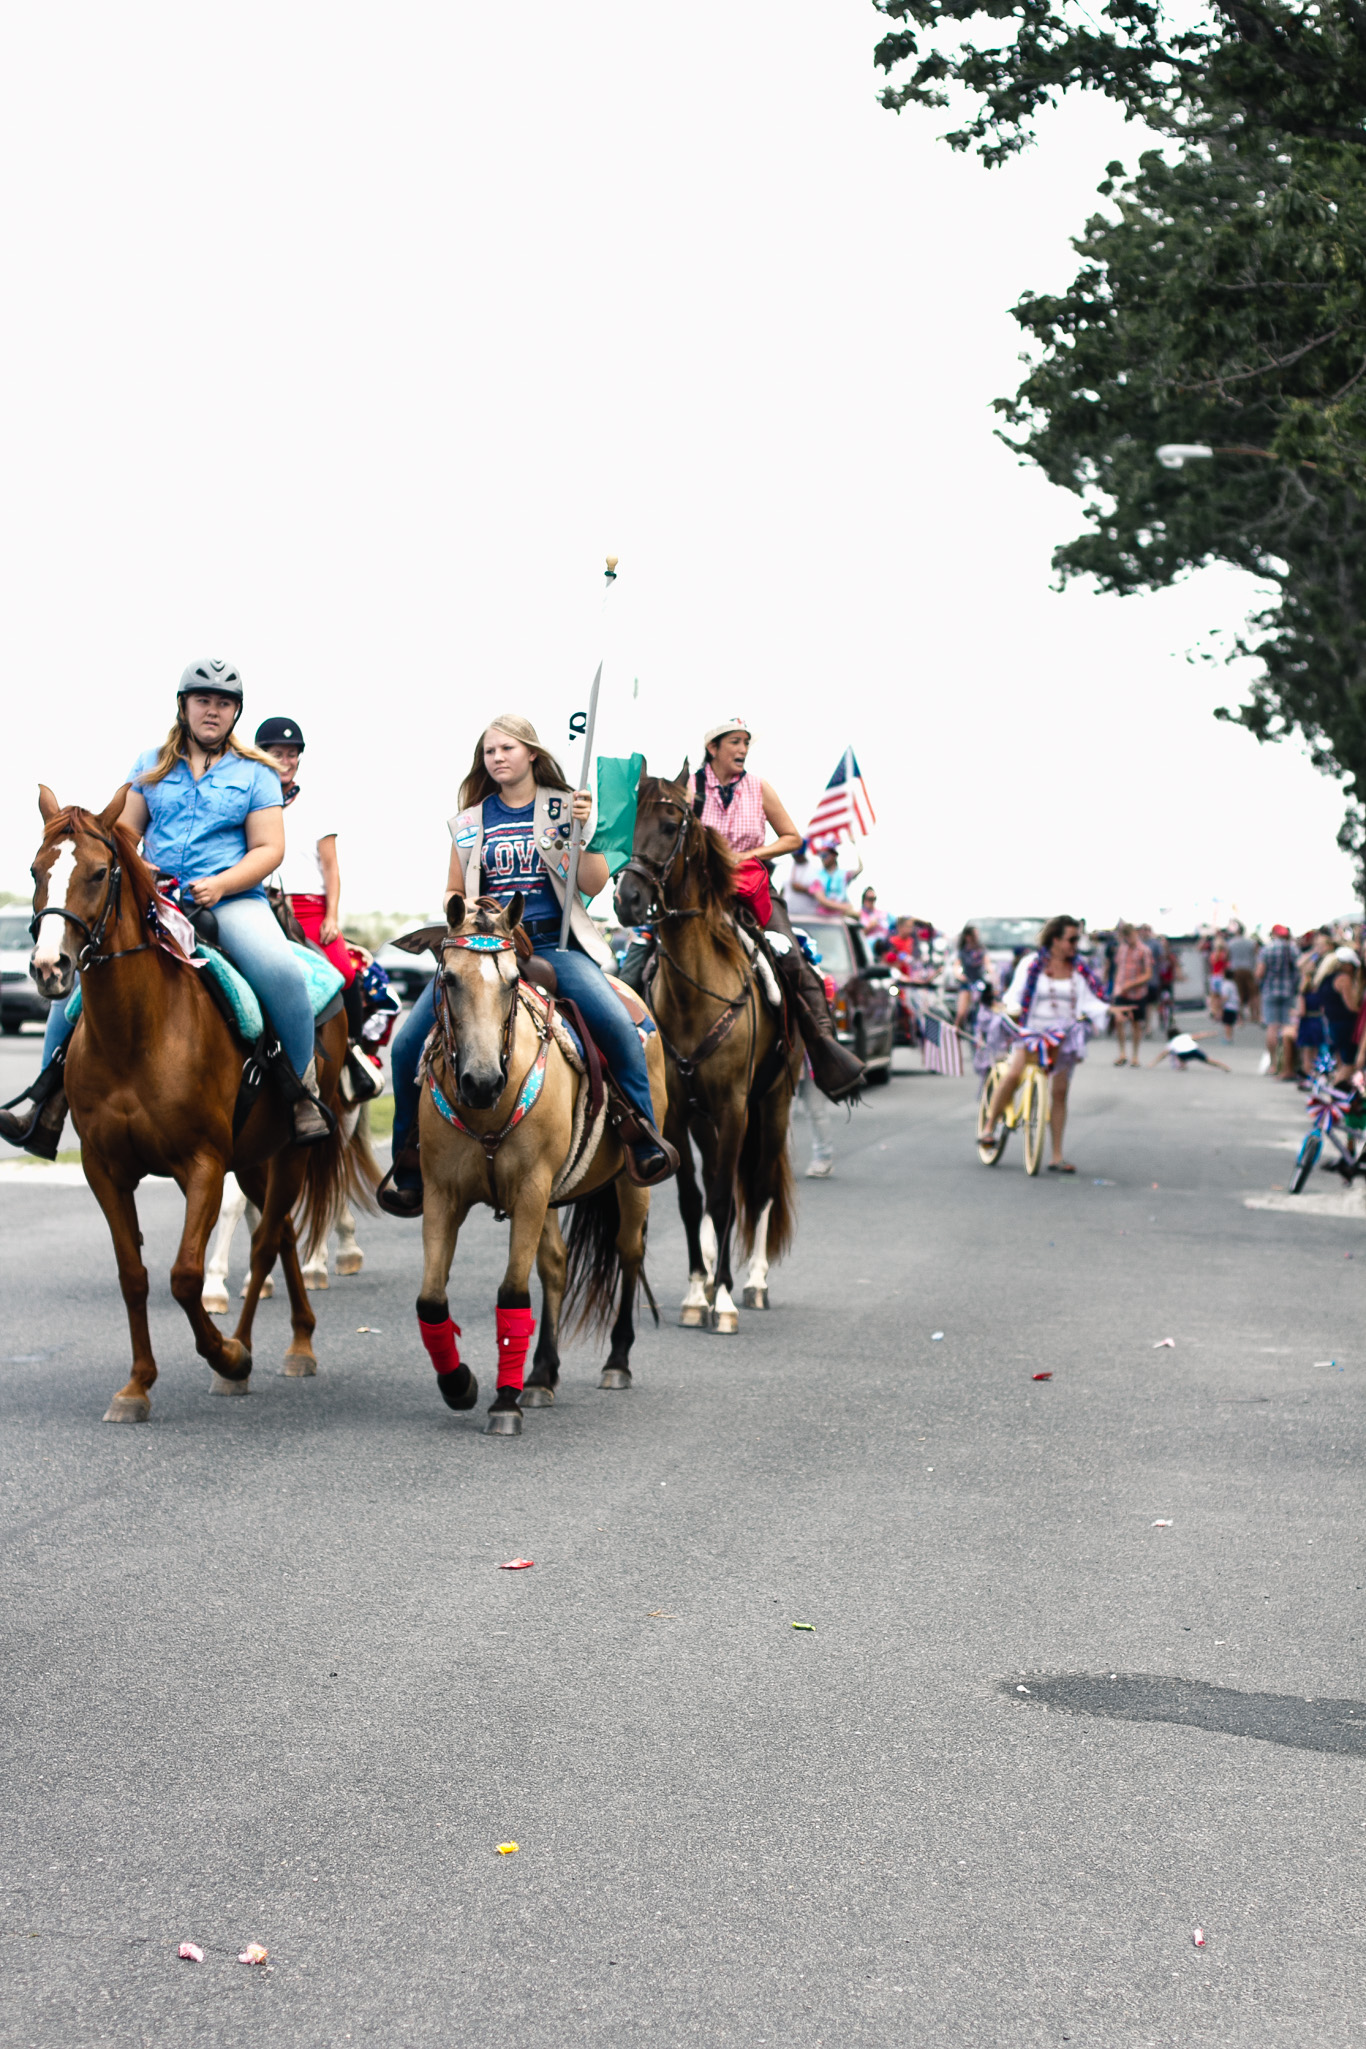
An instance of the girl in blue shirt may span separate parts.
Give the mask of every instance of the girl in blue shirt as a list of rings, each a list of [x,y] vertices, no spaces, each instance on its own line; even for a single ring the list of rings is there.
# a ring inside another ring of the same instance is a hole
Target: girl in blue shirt
[[[572,818],[586,824],[592,810],[589,792],[571,793],[557,762],[541,747],[531,723],[510,713],[484,731],[460,794],[461,812],[450,821],[453,841],[444,899],[475,894],[476,879],[465,848],[478,834],[481,844],[477,893],[508,901],[519,891],[525,899],[521,920],[536,953],[554,967],[560,992],[579,1007],[618,1084],[651,1136],[632,1147],[632,1163],[643,1181],[663,1177],[674,1161],[656,1130],[646,1060],[635,1025],[587,946],[596,943],[611,955],[578,910],[574,915],[582,933],[561,950],[562,900],[552,882],[536,838],[537,792],[564,792],[562,823],[566,831]],[[433,978],[394,1038],[391,1061],[394,1096],[393,1168],[380,1188],[378,1200],[393,1215],[418,1216],[422,1207],[422,1179],[416,1148],[420,1056],[435,1022]],[[609,880],[604,856],[583,851],[577,877],[582,894],[591,899]]]
[[[187,907],[213,908],[222,949],[250,983],[277,1033],[283,1051],[305,1091],[294,1104],[295,1141],[309,1144],[327,1137],[330,1127],[318,1105],[312,1003],[304,974],[266,899],[263,883],[284,857],[283,798],[278,771],[270,758],[232,735],[243,705],[240,677],[228,664],[205,661],[188,667],[180,680],[177,721],[162,746],[139,755],[130,778],[132,786],[120,821],[142,839],[144,856],[159,875],[177,880]],[[65,1098],[47,1071],[63,1055],[73,1027],[60,1000],[49,1011],[44,1049],[44,1075],[35,1086],[35,1109],[27,1115],[0,1110],[0,1136],[43,1157],[54,1158],[65,1115]]]

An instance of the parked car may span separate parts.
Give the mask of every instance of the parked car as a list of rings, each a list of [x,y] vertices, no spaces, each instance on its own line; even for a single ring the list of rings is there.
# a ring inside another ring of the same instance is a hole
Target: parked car
[[[980,942],[988,956],[998,990],[1003,992],[1010,979],[1016,958],[1022,950],[1037,948],[1039,933],[1047,921],[1046,917],[982,917],[966,919],[964,924],[976,926]],[[952,962],[955,955],[956,935],[955,945],[947,948]]]
[[[436,961],[429,951],[416,956],[405,952],[387,942],[376,953],[375,958],[388,976],[392,987],[403,1002],[410,1005],[423,993],[435,973]]]
[[[861,929],[849,919],[802,915],[799,925],[821,956],[821,971],[834,985],[833,1017],[838,1038],[865,1062],[869,1084],[883,1084],[890,1079],[897,1004],[892,968],[873,960]]]
[[[29,974],[29,961],[33,946],[28,913],[17,910],[0,911],[0,1024],[7,1035],[17,1034],[24,1022],[46,1023],[49,1001],[40,995]]]

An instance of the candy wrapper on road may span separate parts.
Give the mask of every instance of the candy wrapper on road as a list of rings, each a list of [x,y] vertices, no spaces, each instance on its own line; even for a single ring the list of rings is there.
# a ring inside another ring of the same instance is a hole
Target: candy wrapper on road
[[[178,1959],[200,1963],[204,1960],[204,1953],[201,1947],[192,1942],[182,1942],[178,1947]]]
[[[1202,1948],[1206,1945],[1206,1939],[1205,1934],[1202,1928],[1198,1927],[1193,1930],[1192,1942],[1195,1947]]]
[[[501,1564],[499,1570],[517,1571],[531,1568],[535,1565],[533,1560],[519,1557]]]
[[[239,1963],[250,1965],[265,1965],[269,1952],[265,1946],[256,1942],[249,1942],[243,1952],[239,1953],[238,1958]]]
[[[519,1853],[519,1845],[514,1840],[497,1845],[497,1852],[501,1857]]]

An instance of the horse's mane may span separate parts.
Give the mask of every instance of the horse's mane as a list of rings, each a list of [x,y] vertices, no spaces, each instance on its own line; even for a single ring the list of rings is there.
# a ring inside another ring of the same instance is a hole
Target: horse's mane
[[[737,934],[733,913],[735,894],[733,878],[738,859],[724,837],[695,818],[685,785],[647,777],[638,794],[645,801],[662,796],[685,805],[689,820],[685,859],[698,884],[705,925],[719,949],[741,967],[747,958]],[[696,837],[701,834],[700,860],[696,848]]]

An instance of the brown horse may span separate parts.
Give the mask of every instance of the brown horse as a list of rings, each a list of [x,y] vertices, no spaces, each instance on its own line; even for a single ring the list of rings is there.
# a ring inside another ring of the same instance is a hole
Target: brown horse
[[[497,1297],[497,1384],[487,1426],[492,1435],[521,1431],[525,1358],[533,1331],[528,1280],[535,1260],[543,1286],[543,1328],[525,1398],[528,1407],[553,1401],[559,1366],[558,1337],[562,1305],[590,1326],[603,1327],[617,1310],[602,1388],[629,1388],[636,1290],[642,1278],[650,1192],[624,1178],[624,1149],[604,1099],[594,1112],[589,1076],[577,1072],[556,1035],[552,1005],[520,978],[514,936],[522,912],[520,895],[503,908],[490,899],[469,904],[458,894],[449,900],[447,929],[427,928],[400,944],[430,948],[438,960],[437,1026],[426,1057],[419,1123],[425,1190],[423,1214],[424,1270],[417,1310],[419,1329],[448,1407],[463,1411],[478,1399],[478,1380],[460,1359],[446,1292],[458,1235],[471,1208],[485,1204],[510,1220],[508,1259]],[[657,1032],[649,1034],[646,1051],[657,1121],[665,1098],[663,1057]],[[574,1204],[566,1248],[552,1206],[563,1200]]]
[[[740,1320],[732,1297],[731,1235],[738,1222],[741,1252],[752,1257],[742,1297],[747,1308],[768,1308],[768,1262],[783,1255],[794,1227],[793,1185],[787,1147],[791,1100],[801,1075],[802,1049],[795,1030],[786,1037],[732,916],[734,858],[724,841],[694,816],[688,799],[687,765],[673,784],[641,773],[632,856],[617,877],[615,906],[622,925],[653,927],[657,934],[657,963],[649,997],[665,1044],[668,1093],[666,1136],[679,1152],[678,1197],[688,1245],[690,1277],[680,1322],[734,1335]],[[690,1135],[700,1146],[706,1185],[705,1202],[693,1170]]]
[[[148,1276],[143,1260],[134,1191],[147,1174],[173,1177],[186,1198],[185,1222],[170,1284],[194,1331],[196,1348],[213,1369],[212,1393],[245,1395],[252,1366],[251,1331],[261,1285],[280,1256],[289,1294],[293,1332],[282,1371],[307,1376],[318,1370],[311,1340],[315,1322],[301,1278],[291,1213],[302,1192],[308,1238],[324,1231],[344,1194],[364,1200],[360,1161],[349,1160],[340,1127],[324,1142],[303,1149],[292,1144],[292,1113],[269,1085],[262,1089],[236,1136],[234,1118],[244,1053],[195,969],[158,942],[149,919],[156,881],[121,820],[128,785],[99,814],[60,805],[49,788],[39,787],[44,836],[33,864],[35,911],[62,925],[54,956],[51,929],[34,973],[45,996],[64,999],[79,972],[83,1010],[66,1052],[65,1089],[82,1150],[82,1168],[110,1227],[133,1342],[132,1378],[110,1401],[106,1422],[145,1422],[157,1373],[147,1324]],[[201,1304],[205,1253],[229,1167],[263,1215],[253,1240],[250,1284],[234,1337],[223,1337]],[[333,1103],[346,1049],[346,1020],[340,1013],[320,1030],[319,1091],[323,1103]],[[57,902],[48,889],[59,863],[64,892]]]

